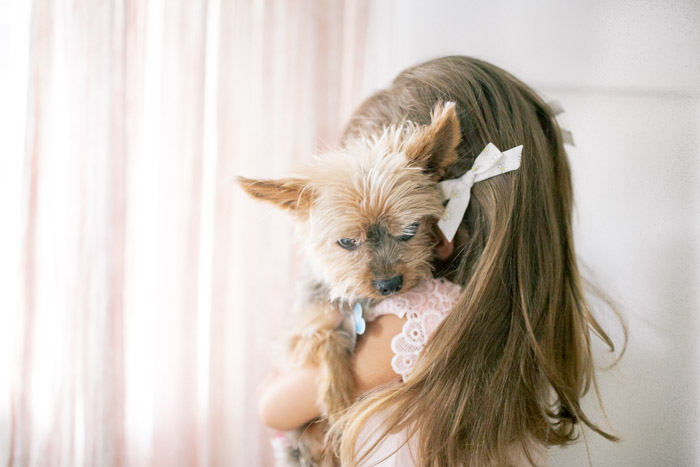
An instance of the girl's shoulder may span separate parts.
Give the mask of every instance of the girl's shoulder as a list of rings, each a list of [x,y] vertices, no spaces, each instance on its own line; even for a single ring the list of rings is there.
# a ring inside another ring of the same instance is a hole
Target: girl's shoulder
[[[392,369],[406,381],[427,341],[458,300],[461,291],[461,287],[444,279],[432,279],[423,282],[405,293],[388,298],[372,309],[366,318],[370,321],[381,315],[392,314],[406,319],[401,332],[392,338],[391,346],[394,355],[391,362]]]

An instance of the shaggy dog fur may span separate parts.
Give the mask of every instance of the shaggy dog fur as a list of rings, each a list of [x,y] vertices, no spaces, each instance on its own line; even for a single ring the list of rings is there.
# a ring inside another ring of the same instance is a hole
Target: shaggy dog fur
[[[251,197],[272,203],[293,213],[310,267],[301,308],[300,327],[290,340],[289,352],[296,362],[320,366],[323,375],[319,392],[319,402],[325,418],[332,423],[338,414],[353,403],[353,378],[350,369],[354,338],[338,328],[339,318],[358,302],[368,305],[378,302],[390,294],[408,290],[422,280],[430,277],[435,248],[438,242],[434,227],[443,210],[443,204],[436,186],[447,168],[458,159],[455,150],[460,140],[460,129],[454,103],[436,104],[430,124],[419,126],[411,122],[384,128],[380,133],[358,137],[336,150],[323,154],[298,177],[275,180],[238,179],[239,184]],[[289,461],[295,465],[332,464],[332,453],[325,452],[317,429],[312,436],[302,429],[293,438]]]

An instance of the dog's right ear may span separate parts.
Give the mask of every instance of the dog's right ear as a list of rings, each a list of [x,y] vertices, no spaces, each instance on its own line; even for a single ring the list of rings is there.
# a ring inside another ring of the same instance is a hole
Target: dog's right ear
[[[311,206],[313,199],[313,195],[311,190],[308,186],[308,180],[297,178],[288,178],[276,180],[256,180],[243,177],[237,177],[238,184],[253,198],[269,202],[281,208],[297,212],[307,211]]]

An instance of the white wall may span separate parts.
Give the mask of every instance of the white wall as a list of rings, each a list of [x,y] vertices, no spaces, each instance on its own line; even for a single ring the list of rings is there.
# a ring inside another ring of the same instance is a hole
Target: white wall
[[[666,2],[624,1],[609,2],[503,1],[481,2],[397,0],[373,3],[370,37],[371,52],[365,87],[367,93],[385,85],[403,68],[429,58],[452,53],[476,56],[503,67],[565,107],[562,123],[572,131],[577,145],[570,151],[576,194],[576,241],[580,257],[590,268],[596,281],[617,299],[630,329],[629,349],[618,367],[598,374],[602,396],[613,429],[624,439],[615,445],[589,432],[586,436],[593,466],[679,466],[700,465],[700,246],[700,1]],[[584,442],[552,452],[551,466],[588,466],[589,462]],[[606,425],[602,413],[596,418]]]

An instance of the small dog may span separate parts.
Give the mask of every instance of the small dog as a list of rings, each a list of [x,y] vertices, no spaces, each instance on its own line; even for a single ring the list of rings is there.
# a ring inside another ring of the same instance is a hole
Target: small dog
[[[434,250],[439,241],[434,226],[443,212],[443,202],[436,186],[448,167],[457,160],[456,148],[462,137],[454,103],[436,103],[429,125],[420,126],[410,122],[384,128],[380,134],[360,137],[318,158],[299,177],[276,180],[255,180],[239,177],[238,182],[251,197],[270,202],[294,215],[310,269],[298,321],[301,327],[290,340],[289,352],[298,363],[321,366],[323,376],[319,394],[323,415],[332,423],[342,411],[353,403],[353,378],[350,369],[355,337],[339,328],[340,317],[356,304],[371,305],[390,295],[408,290],[422,280],[431,277]],[[295,444],[292,462],[301,465],[332,464],[318,439],[304,439],[302,434]]]

